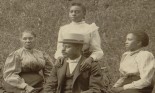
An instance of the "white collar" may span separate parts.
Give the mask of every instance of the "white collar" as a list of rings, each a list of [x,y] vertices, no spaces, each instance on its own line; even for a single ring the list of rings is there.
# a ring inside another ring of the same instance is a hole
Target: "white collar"
[[[26,49],[25,47],[22,47],[22,49],[27,51],[31,53],[33,53],[33,50],[35,49],[28,50],[30,49]]]
[[[69,63],[78,63],[80,61],[81,57],[81,54],[79,57],[73,60],[72,60],[68,58],[67,61]]]
[[[140,49],[133,51],[128,51],[127,54],[129,54],[131,56],[140,52],[142,49],[140,47]]]

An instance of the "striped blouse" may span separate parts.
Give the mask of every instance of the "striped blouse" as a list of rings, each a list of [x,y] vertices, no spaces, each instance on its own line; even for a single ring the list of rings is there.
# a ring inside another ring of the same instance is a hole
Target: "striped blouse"
[[[31,50],[31,51],[24,48],[21,48],[17,50],[9,55],[6,60],[4,67],[3,76],[5,81],[9,84],[13,86],[18,88],[23,89],[25,88],[27,84],[24,82],[23,78],[22,78],[18,75],[23,72],[40,72],[38,71],[43,70],[43,73],[46,79],[47,75],[48,77],[52,68],[52,61],[50,57],[46,54],[42,52],[35,49]]]

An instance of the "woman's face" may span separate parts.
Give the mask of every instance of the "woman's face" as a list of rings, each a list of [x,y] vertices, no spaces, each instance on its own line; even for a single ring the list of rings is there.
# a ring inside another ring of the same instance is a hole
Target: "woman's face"
[[[137,41],[137,38],[134,34],[130,33],[129,33],[126,38],[125,46],[127,50],[134,51],[140,48],[141,47],[141,43],[138,39]]]
[[[69,13],[69,16],[72,21],[77,22],[81,22],[84,17],[85,16],[83,11],[81,7],[77,6],[71,6]]]
[[[22,34],[21,41],[22,43],[24,48],[29,49],[33,49],[35,45],[35,39],[36,39],[31,33],[25,32]]]

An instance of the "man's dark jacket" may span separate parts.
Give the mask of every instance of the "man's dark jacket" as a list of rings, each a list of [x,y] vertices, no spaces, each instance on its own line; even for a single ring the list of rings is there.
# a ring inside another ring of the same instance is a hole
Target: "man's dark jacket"
[[[103,88],[102,85],[102,78],[101,67],[100,67],[98,62],[92,62],[91,67],[91,68],[82,72],[80,70],[80,64],[85,61],[86,58],[85,57],[81,57],[80,61],[79,61],[77,66],[74,72],[73,80],[72,85],[72,90],[73,92],[71,93],[101,93],[100,89]],[[65,59],[61,67],[54,66],[52,70],[51,75],[47,80],[45,85],[44,86],[44,93],[63,93],[63,88],[64,88],[63,84],[65,83],[65,78],[67,66],[67,63]]]

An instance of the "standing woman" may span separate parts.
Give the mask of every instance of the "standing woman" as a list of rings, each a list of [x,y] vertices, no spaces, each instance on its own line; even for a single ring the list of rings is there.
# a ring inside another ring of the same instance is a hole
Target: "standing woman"
[[[86,13],[86,9],[85,6],[84,6],[80,3],[72,3],[72,4],[69,11],[69,16],[72,22],[69,24],[62,26],[59,31],[58,38],[58,42],[63,40],[64,36],[70,33],[79,33],[84,35],[84,39],[85,43],[82,50],[84,56],[88,58],[86,60],[82,65],[81,70],[84,70],[90,67],[92,65],[90,65],[92,61],[96,61],[100,60],[103,56],[103,52],[101,48],[101,44],[100,37],[98,31],[98,27],[94,24],[96,23],[90,24],[88,24],[84,21]],[[57,50],[55,54],[55,58],[57,59],[61,59],[62,56],[63,58],[62,52],[61,54],[62,48],[63,47],[61,43],[57,43]],[[58,63],[57,63],[57,64],[61,65]]]
[[[22,43],[23,47],[13,52],[8,56],[4,66],[3,76],[4,80],[4,86],[5,90],[9,93],[39,93],[41,92],[43,83],[45,80],[49,75],[52,68],[52,64],[51,59],[48,55],[38,50],[34,49],[36,39],[36,35],[33,31],[25,30],[26,31],[22,32],[20,39]],[[42,72],[42,76],[41,74],[40,72]]]
[[[151,93],[153,89],[153,85],[152,83],[154,72],[155,68],[154,70],[155,60],[153,54],[147,51],[143,50],[143,47],[146,47],[149,43],[149,39],[148,35],[144,32],[140,31],[141,32],[132,32],[128,33],[126,40],[125,45],[128,50],[128,51],[123,54],[122,57],[120,64],[120,70],[119,68],[120,73],[120,77],[118,81],[114,84],[112,91],[113,89],[114,93]]]

